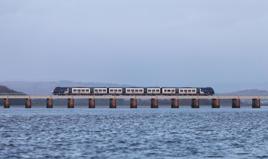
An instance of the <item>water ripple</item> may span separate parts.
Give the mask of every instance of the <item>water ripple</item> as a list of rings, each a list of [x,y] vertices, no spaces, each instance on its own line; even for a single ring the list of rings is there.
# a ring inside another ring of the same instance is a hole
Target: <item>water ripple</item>
[[[165,109],[139,109],[135,110],[123,109],[112,110],[108,109],[97,109],[93,110],[83,109],[76,109],[72,110],[64,109],[55,109],[51,110],[43,109],[33,109],[29,110],[21,109],[10,109],[8,110],[0,109],[0,158],[92,158],[96,159],[109,158],[150,158],[154,159],[161,158],[268,158],[268,110],[264,109],[258,111],[243,109],[238,110],[226,109],[213,110],[211,109],[195,110],[181,109],[177,110]]]

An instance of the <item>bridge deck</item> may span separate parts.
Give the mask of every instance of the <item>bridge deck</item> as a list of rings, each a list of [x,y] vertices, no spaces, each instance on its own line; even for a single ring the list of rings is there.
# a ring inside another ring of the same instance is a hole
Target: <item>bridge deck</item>
[[[137,98],[138,99],[149,99],[153,98],[164,99],[170,99],[174,98],[183,99],[195,99],[193,98],[202,99],[215,99],[213,98],[220,99],[232,99],[237,98],[247,100],[257,98],[264,100],[268,100],[268,96],[114,96],[110,95],[100,96],[52,96],[18,96],[11,95],[9,96],[0,96],[0,99],[8,98],[11,99],[24,99],[28,98],[35,99],[45,99],[49,98],[58,99],[66,99],[70,98],[79,99],[87,99],[91,98],[100,99],[108,99],[112,98],[123,99]]]

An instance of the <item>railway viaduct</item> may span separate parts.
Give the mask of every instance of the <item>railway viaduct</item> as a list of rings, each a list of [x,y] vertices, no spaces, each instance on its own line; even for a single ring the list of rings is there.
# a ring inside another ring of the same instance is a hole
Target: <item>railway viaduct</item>
[[[268,96],[113,96],[109,95],[101,96],[16,96],[12,95],[10,96],[0,96],[0,101],[2,99],[4,108],[10,108],[11,104],[10,100],[16,99],[25,100],[25,105],[24,103],[25,108],[32,108],[32,100],[39,99],[46,100],[46,108],[53,108],[53,101],[57,99],[62,99],[67,100],[67,108],[75,108],[75,100],[88,99],[88,108],[95,108],[96,104],[95,99],[104,99],[109,100],[109,108],[117,108],[117,100],[120,99],[130,100],[130,108],[138,108],[138,99],[149,100],[151,101],[151,108],[159,108],[159,100],[165,99],[170,101],[170,108],[180,108],[180,100],[191,100],[191,108],[200,108],[200,100],[204,99],[211,100],[211,108],[220,108],[221,104],[221,100],[231,100],[232,108],[241,108],[241,100],[252,100],[252,108],[261,108],[261,100],[268,100]]]

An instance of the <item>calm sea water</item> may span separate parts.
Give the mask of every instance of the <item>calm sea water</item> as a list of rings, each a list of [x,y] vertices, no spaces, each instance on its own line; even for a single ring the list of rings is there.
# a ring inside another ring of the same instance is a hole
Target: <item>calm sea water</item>
[[[4,109],[0,108],[0,158],[72,158],[76,159],[83,158],[94,158],[98,159],[107,158],[150,158],[154,159],[159,158],[217,158],[268,158],[268,109],[264,108],[257,110],[243,108],[239,109],[222,108],[217,110],[209,108],[197,109],[135,109],[96,109],[92,110],[84,108],[69,109],[61,108],[48,109],[36,108],[30,109],[18,108]]]

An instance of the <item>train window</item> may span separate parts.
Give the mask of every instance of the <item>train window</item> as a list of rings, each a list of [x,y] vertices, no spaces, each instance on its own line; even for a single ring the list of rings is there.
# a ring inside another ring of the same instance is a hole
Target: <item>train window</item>
[[[139,92],[143,92],[142,88],[141,90],[140,88]]]

